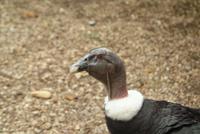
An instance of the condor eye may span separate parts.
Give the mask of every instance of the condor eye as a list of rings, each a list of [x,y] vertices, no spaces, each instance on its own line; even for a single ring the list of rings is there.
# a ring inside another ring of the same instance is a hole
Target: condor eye
[[[97,55],[98,60],[99,59],[102,59],[103,55],[104,54],[101,54]]]

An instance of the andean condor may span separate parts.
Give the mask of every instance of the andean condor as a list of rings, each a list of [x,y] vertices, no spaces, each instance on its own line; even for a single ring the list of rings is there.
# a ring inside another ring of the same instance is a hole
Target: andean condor
[[[200,109],[195,109],[183,106],[179,104],[172,103],[164,101],[158,101],[144,98],[140,92],[136,90],[127,90],[126,83],[126,73],[124,64],[122,60],[114,53],[110,50],[106,48],[97,48],[92,50],[79,60],[70,67],[70,71],[73,72],[87,71],[89,74],[104,84],[106,87],[108,95],[105,99],[105,117],[108,128],[111,134],[200,134]]]

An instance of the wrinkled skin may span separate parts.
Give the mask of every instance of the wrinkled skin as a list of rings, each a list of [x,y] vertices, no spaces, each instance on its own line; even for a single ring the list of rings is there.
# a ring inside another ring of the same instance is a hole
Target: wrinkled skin
[[[106,86],[108,92],[108,96],[111,98],[117,98],[124,94],[126,95],[126,77],[124,64],[122,60],[115,54],[108,49],[104,48],[98,48],[92,50],[71,66],[74,67],[76,67],[78,72],[82,71],[86,71],[92,76],[101,82]]]

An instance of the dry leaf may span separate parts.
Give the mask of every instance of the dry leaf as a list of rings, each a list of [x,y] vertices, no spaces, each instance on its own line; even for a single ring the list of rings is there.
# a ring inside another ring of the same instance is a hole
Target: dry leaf
[[[77,99],[77,96],[73,94],[68,93],[68,94],[65,95],[65,99],[71,101]]]
[[[23,11],[23,15],[22,13],[23,17],[30,18],[34,18],[38,17],[38,14],[36,12],[32,11],[25,11],[24,13]]]
[[[78,80],[79,79],[82,77],[88,76],[88,73],[84,71],[85,72],[80,72],[75,74],[75,76]]]

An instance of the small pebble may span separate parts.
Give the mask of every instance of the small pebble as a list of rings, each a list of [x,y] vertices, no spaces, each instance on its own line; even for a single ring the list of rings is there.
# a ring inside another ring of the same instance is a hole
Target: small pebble
[[[52,95],[51,92],[47,91],[34,91],[30,93],[32,94],[31,95],[38,98],[49,99],[50,99]]]
[[[42,129],[47,130],[51,129],[52,127],[53,126],[49,123],[46,123],[42,125]]]
[[[95,20],[92,20],[88,21],[88,24],[91,26],[95,26],[96,25],[96,21]]]

